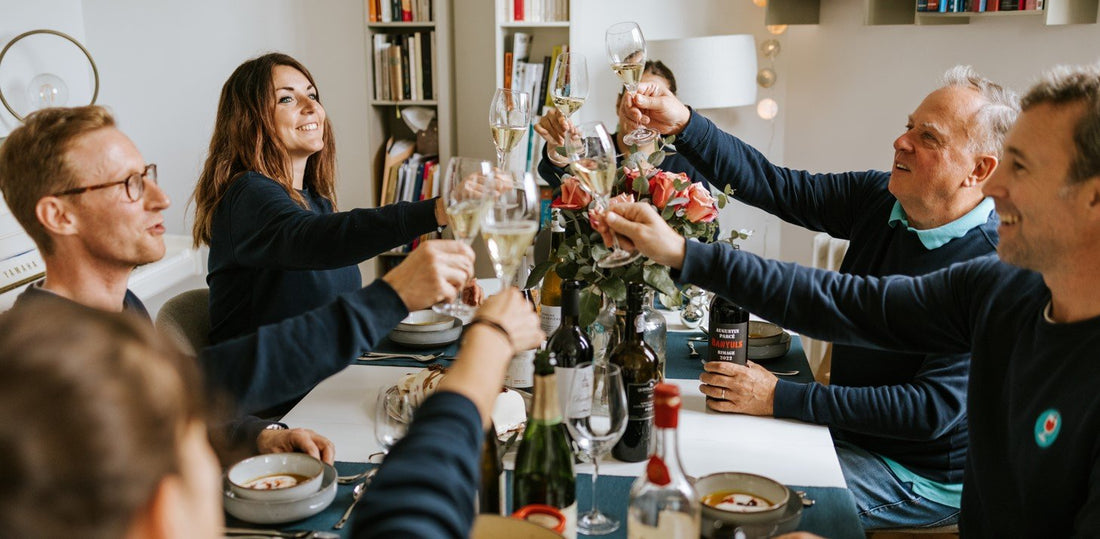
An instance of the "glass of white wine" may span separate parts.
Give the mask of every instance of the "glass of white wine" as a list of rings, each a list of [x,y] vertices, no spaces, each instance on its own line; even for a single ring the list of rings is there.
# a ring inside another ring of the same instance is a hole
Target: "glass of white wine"
[[[586,59],[583,54],[574,52],[560,53],[554,62],[551,97],[555,106],[567,120],[584,104],[588,94],[588,75]]]
[[[638,24],[634,22],[623,22],[612,25],[606,32],[605,39],[608,56],[612,69],[624,83],[625,90],[629,93],[634,93],[643,73],[647,57],[645,39]],[[624,136],[623,141],[629,145],[641,145],[654,140],[658,136],[657,132],[643,126],[639,126]]]
[[[582,186],[593,195],[598,212],[608,210],[610,195],[617,175],[617,165],[615,148],[611,137],[602,122],[587,122],[577,126],[566,135],[566,151],[570,161],[570,167]],[[619,267],[630,263],[640,257],[640,253],[623,250],[620,246],[617,236],[612,232],[612,251],[597,261],[597,265],[604,268]]]
[[[445,207],[450,223],[450,229],[454,238],[470,245],[479,232],[483,218],[491,198],[493,167],[489,161],[465,157],[452,157],[448,162],[442,191]],[[433,310],[440,313],[464,319],[472,315],[476,309],[462,302],[461,290],[454,300],[434,305]]]
[[[494,195],[485,214],[481,231],[502,290],[513,285],[527,248],[531,245],[538,228],[538,221],[540,208],[538,189],[534,178],[529,172],[521,173],[498,172],[494,177],[495,182]]]
[[[523,137],[531,121],[532,107],[529,94],[509,89],[497,88],[489,108],[489,124],[498,159],[497,165],[501,170],[508,169],[506,165],[511,152]]]

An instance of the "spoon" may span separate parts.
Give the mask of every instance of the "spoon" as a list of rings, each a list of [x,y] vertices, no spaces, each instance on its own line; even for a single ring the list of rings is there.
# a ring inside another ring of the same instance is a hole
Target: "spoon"
[[[378,469],[379,468],[375,467],[358,474],[346,476],[337,476],[337,484],[350,484],[362,479],[371,479]]]
[[[355,485],[353,492],[353,500],[338,522],[333,527],[333,529],[342,529],[350,517],[351,513],[356,504],[358,503],[366,489],[367,484],[369,483],[369,479]]]
[[[700,355],[695,348],[694,344],[695,343],[689,340],[690,341],[687,341],[687,346],[688,346],[690,350],[689,357],[690,358],[700,357]]]

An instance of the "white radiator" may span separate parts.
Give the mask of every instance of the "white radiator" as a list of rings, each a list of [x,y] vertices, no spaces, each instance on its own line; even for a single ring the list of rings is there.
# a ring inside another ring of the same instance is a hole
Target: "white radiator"
[[[826,233],[819,233],[814,236],[811,267],[837,271],[847,250],[849,242],[831,237]],[[802,342],[808,362],[818,381],[827,381],[830,365],[826,362],[826,358],[831,349],[831,343],[803,337]]]

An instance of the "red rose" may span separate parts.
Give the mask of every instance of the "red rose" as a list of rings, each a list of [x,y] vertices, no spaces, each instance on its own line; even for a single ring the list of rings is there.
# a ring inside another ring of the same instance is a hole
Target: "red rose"
[[[715,202],[708,189],[700,183],[693,183],[686,191],[688,201],[685,215],[688,220],[694,223],[703,222],[711,222],[717,217],[718,213]]]
[[[592,199],[591,195],[581,187],[579,180],[572,176],[565,176],[562,181],[561,188],[561,195],[551,203],[551,207],[570,210],[578,210],[588,206]]]
[[[674,198],[675,191],[673,175],[662,171],[655,174],[649,181],[649,189],[652,203],[658,210],[663,210],[670,199]]]

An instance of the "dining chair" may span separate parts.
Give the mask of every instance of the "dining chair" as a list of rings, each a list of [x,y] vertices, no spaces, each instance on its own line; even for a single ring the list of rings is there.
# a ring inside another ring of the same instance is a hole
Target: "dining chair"
[[[201,350],[207,346],[210,327],[209,304],[209,288],[200,288],[181,293],[171,298],[162,306],[157,315],[155,324],[158,330],[169,337],[184,352],[194,356]]]

